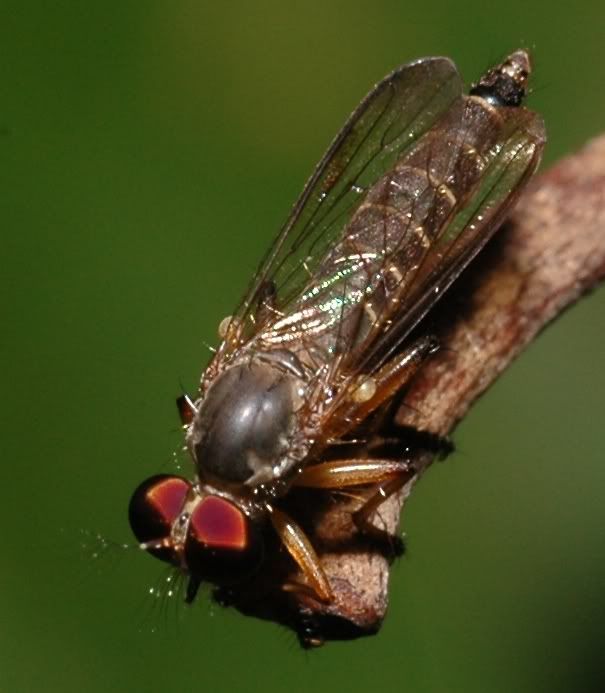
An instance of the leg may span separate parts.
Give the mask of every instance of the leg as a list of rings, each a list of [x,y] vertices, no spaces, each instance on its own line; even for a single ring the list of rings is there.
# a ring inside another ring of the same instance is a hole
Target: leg
[[[358,382],[356,387],[351,387],[350,395],[341,405],[332,412],[324,427],[329,439],[338,439],[345,435],[361,423],[374,411],[383,404],[394,397],[403,386],[408,383],[428,357],[436,351],[438,346],[434,338],[426,337],[418,340],[383,366],[374,374]]]
[[[274,508],[270,508],[270,515],[273,526],[284,545],[301,570],[310,585],[299,585],[295,583],[289,583],[283,587],[288,591],[311,592],[313,596],[323,602],[330,603],[333,599],[333,594],[318,557],[309,540],[300,527],[293,522],[285,513]]]
[[[374,491],[357,512],[353,516],[354,521],[360,530],[371,534],[379,532],[380,536],[384,536],[384,531],[377,528],[370,523],[370,518],[380,505],[391,496],[398,492],[413,476],[414,472],[407,474],[403,474],[393,478],[386,482],[377,486]]]
[[[351,459],[349,460],[335,460],[305,467],[293,482],[294,486],[322,489],[339,489],[363,485],[380,484],[401,477],[408,479],[413,476],[414,471],[407,462],[392,460]]]
[[[373,459],[396,459],[405,458],[414,453],[420,451],[431,453],[437,460],[443,460],[456,449],[450,438],[425,430],[420,430],[410,426],[398,424],[389,419],[379,423],[380,435],[367,441],[363,446],[364,456]],[[332,444],[323,455],[334,457],[345,457],[343,453],[338,454],[338,450],[351,449],[351,453],[347,452],[346,457],[359,458],[355,444],[344,440]],[[361,434],[363,441],[363,430]]]
[[[189,576],[186,589],[185,602],[188,604],[192,604],[196,597],[202,581],[198,578],[193,576]]]
[[[187,394],[183,394],[176,399],[176,404],[181,422],[183,428],[187,428],[192,421],[196,413],[196,409],[193,401]]]
[[[303,469],[293,482],[295,486],[323,489],[340,489],[364,485],[373,485],[375,489],[359,510],[353,515],[353,519],[359,530],[381,541],[387,541],[396,553],[402,553],[403,545],[397,544],[397,538],[374,526],[370,521],[370,517],[386,499],[401,489],[417,472],[408,462],[391,460],[354,460],[336,460],[309,466]]]

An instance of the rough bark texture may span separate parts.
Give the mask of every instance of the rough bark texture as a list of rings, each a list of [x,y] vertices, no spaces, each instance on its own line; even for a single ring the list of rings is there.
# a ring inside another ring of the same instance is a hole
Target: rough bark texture
[[[431,315],[430,329],[437,334],[444,348],[431,359],[414,380],[405,395],[405,405],[398,412],[398,423],[447,437],[469,408],[530,341],[561,312],[605,277],[605,136],[594,140],[579,153],[565,159],[535,179],[519,202],[511,218]],[[328,607],[297,594],[319,637],[325,639],[370,634],[378,629],[386,611],[389,567],[388,558],[371,543],[356,536],[349,514],[355,499],[328,503],[304,526],[313,537],[337,598]],[[380,508],[380,519],[390,532],[396,532],[400,514],[415,482],[432,461],[435,455],[419,452],[413,461],[420,472],[409,482],[398,498],[391,498]],[[239,595],[230,602],[247,613],[288,623],[300,631],[300,623],[291,622],[272,597],[264,599],[255,587],[247,596]]]

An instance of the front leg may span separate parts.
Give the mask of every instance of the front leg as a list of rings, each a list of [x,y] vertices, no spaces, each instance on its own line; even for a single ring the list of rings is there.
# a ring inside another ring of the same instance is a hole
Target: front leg
[[[322,602],[329,603],[333,600],[333,594],[327,577],[322,567],[319,559],[311,543],[304,532],[286,513],[271,506],[267,505],[273,527],[290,555],[295,561],[305,578],[308,584],[288,583],[282,587],[287,591],[305,593]]]

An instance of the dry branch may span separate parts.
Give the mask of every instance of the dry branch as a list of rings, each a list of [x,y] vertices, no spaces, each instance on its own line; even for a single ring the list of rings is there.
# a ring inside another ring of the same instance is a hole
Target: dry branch
[[[427,363],[406,394],[405,405],[398,413],[398,423],[448,436],[473,403],[521,351],[550,321],[605,277],[605,135],[591,142],[580,153],[566,158],[537,178],[520,200],[510,220],[456,284],[431,317],[431,330],[436,332],[444,348]],[[389,561],[370,543],[357,539],[350,520],[351,502],[332,503],[314,517],[310,533],[320,548],[321,558],[336,595],[335,603],[327,607],[310,600],[305,605],[310,615],[319,619],[324,637],[350,637],[377,631],[387,608]],[[286,622],[289,618],[276,608],[274,597],[263,598],[255,589],[235,596],[232,603],[246,613]],[[414,462],[420,473],[407,485],[399,499],[389,499],[379,513],[391,532],[396,532],[399,516],[414,483],[433,460],[433,455],[418,452]]]

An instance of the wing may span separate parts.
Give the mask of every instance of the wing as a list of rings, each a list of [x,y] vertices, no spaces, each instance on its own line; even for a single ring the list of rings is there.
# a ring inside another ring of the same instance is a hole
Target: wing
[[[542,118],[524,108],[496,108],[483,99],[471,96],[459,98],[433,127],[428,131],[370,188],[337,241],[322,254],[320,263],[288,313],[269,322],[254,339],[261,350],[284,346],[315,367],[318,398],[330,403],[326,416],[348,397],[349,389],[357,386],[359,375],[370,376],[385,363],[420,320],[491,237],[538,164],[545,140]]]
[[[455,65],[448,58],[425,58],[400,67],[378,84],[355,110],[322,159],[306,185],[290,216],[262,263],[239,307],[222,333],[225,338],[216,355],[213,371],[265,327],[268,321],[274,321],[289,312],[321,265],[330,248],[337,245],[355,212],[363,202],[366,193],[384,173],[428,131],[461,95],[463,85]]]
[[[203,381],[209,383],[220,368],[247,345],[262,350],[285,346],[315,371],[315,384],[326,394],[316,393],[334,412],[356,384],[358,375],[371,376],[389,357],[493,234],[539,162],[546,137],[541,117],[522,107],[499,107],[478,96],[462,96],[460,77],[450,60],[432,57],[400,68],[380,83],[358,107],[319,164],[226,331],[225,338]]]
[[[349,358],[349,367],[358,371],[370,373],[383,364],[487,242],[500,225],[539,163],[546,139],[542,117],[524,108],[503,108],[497,109],[473,97],[466,97],[435,128],[398,168],[412,167],[423,180],[425,186],[416,189],[419,199],[425,198],[424,204],[417,204],[406,226],[398,218],[400,241],[389,243],[392,250],[386,254],[380,269],[383,296],[375,309],[371,329]],[[385,210],[379,223],[384,236],[388,236],[389,224],[393,224],[392,214]],[[388,281],[389,272],[397,275]]]

